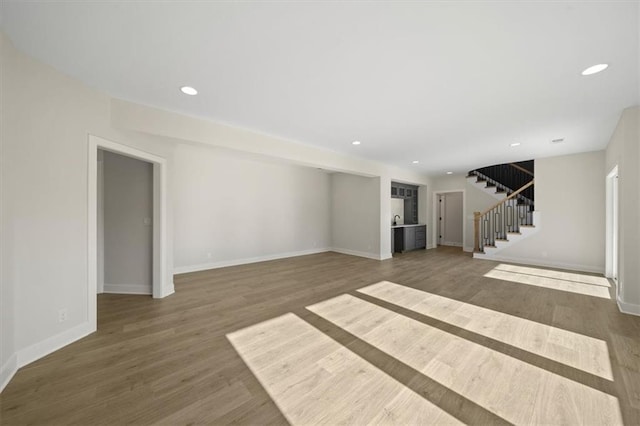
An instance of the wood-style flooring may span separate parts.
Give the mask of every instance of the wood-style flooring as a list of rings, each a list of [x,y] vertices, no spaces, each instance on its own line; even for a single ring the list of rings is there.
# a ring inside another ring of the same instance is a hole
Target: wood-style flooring
[[[175,276],[176,294],[158,301],[145,296],[99,295],[97,332],[19,370],[0,396],[0,424],[30,424],[306,424],[608,424],[640,424],[640,318],[619,313],[610,281],[594,275],[474,260],[459,249],[442,247],[434,250],[409,252],[383,262],[334,253],[326,253]]]

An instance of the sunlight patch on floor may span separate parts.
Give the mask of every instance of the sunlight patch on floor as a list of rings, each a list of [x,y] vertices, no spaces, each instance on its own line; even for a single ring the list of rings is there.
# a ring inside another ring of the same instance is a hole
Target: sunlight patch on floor
[[[461,422],[441,409],[295,315],[290,313],[226,335],[228,339],[290,423],[295,424],[460,424]]]
[[[478,405],[513,423],[544,424],[576,423],[581,424],[622,424],[622,418],[617,398],[613,396],[467,340],[350,295],[342,295],[308,307],[311,311],[452,390]]]
[[[359,289],[359,292],[478,334],[601,377],[613,381],[612,371],[607,344],[605,341],[544,324],[423,291],[386,281]]]
[[[609,289],[610,285],[607,279],[602,277],[543,269],[504,264],[500,264],[484,275],[485,277],[522,284],[579,294],[607,299],[611,298]]]

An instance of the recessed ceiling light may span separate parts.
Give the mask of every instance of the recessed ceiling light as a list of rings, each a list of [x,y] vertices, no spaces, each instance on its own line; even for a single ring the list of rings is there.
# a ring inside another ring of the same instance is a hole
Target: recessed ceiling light
[[[184,86],[180,88],[181,92],[182,92],[185,94],[193,96],[198,94],[198,92],[195,88],[188,86]]]
[[[417,160],[412,161],[413,164],[417,164],[420,162]]]
[[[555,143],[562,143],[564,140],[564,138],[557,138],[559,139],[554,139],[550,142]]]
[[[359,145],[362,143],[359,141],[354,141],[353,140],[352,145]]]
[[[582,76],[586,76],[598,73],[608,68],[608,64],[598,64],[588,68],[583,71],[582,72]]]
[[[511,143],[510,146],[512,147],[516,147],[521,145],[521,143],[517,142],[513,143]]]
[[[447,171],[446,174],[449,175],[453,174],[453,172],[451,171]]]

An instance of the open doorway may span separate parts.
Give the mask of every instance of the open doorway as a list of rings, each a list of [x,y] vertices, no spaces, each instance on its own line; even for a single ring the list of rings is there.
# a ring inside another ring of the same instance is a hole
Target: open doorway
[[[100,150],[143,161],[151,164],[152,174],[152,216],[150,221],[152,238],[151,287],[151,292],[154,298],[163,298],[173,293],[172,272],[169,267],[167,245],[166,159],[158,156],[95,136],[89,134],[88,163],[88,272],[87,305],[88,319],[91,331],[95,331],[97,324],[97,300],[99,273],[98,267],[99,263],[98,212],[99,168],[98,155]],[[148,217],[140,217],[143,227]]]
[[[613,279],[616,285],[616,298],[620,293],[620,284],[618,280],[619,262],[619,191],[618,187],[619,183],[619,179],[618,166],[615,166],[606,177],[606,260],[605,269],[606,277]]]
[[[105,150],[98,149],[98,198],[97,202],[98,234],[98,271],[97,294],[104,293],[152,295],[153,247],[153,167],[152,163]]]
[[[463,247],[464,229],[463,213],[464,195],[462,191],[437,193],[437,203],[436,207],[437,211],[437,246],[448,246]]]

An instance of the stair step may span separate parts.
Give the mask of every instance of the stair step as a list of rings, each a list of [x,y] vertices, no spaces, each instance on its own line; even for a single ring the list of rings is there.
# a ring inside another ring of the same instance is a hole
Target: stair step
[[[535,228],[535,225],[520,225],[521,228],[525,227],[526,228]]]
[[[518,235],[522,235],[521,232],[513,231],[507,231],[507,234]]]
[[[492,183],[487,183],[485,187],[487,188],[496,187],[496,184]]]
[[[505,238],[496,238],[496,241],[508,242],[509,240]]]
[[[497,248],[495,245],[484,245],[484,247]]]
[[[486,179],[485,179],[478,177],[476,181],[477,183],[486,182]]]

